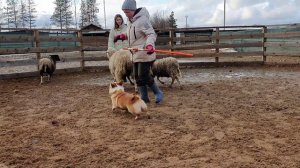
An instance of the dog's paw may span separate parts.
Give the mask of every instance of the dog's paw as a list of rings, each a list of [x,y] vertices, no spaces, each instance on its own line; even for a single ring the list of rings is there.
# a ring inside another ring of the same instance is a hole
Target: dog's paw
[[[140,118],[137,116],[136,115],[135,120],[138,120]]]

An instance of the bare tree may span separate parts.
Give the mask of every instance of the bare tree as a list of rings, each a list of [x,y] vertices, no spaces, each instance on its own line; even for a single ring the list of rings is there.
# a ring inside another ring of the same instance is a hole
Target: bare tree
[[[63,28],[67,28],[68,29],[73,22],[72,21],[71,1],[72,0],[57,0],[53,3],[56,5],[55,10],[52,16],[51,15],[51,20],[52,24],[56,25],[56,26],[60,27],[61,31],[61,33]]]
[[[35,23],[37,15],[36,17],[36,14],[37,12],[35,6],[36,6],[34,2],[34,0],[27,0],[27,4],[28,20],[28,24],[30,29],[33,27],[35,27]]]
[[[10,23],[11,23],[10,19],[11,19],[8,7],[4,7],[3,10],[4,8],[4,12],[5,22],[7,22],[3,24],[7,25],[7,28],[10,28]]]
[[[19,28],[18,27],[20,23],[20,20],[18,6],[18,0],[6,0],[7,4],[6,12],[7,16],[6,15],[8,22],[8,26],[9,28],[11,23],[15,28]]]
[[[159,11],[155,12],[151,17],[151,20],[150,20],[153,27],[157,29],[164,29],[173,28],[177,28],[176,21],[176,19],[174,17],[174,12],[172,11],[169,17],[165,17],[164,14],[163,14]]]
[[[159,11],[156,12],[152,15],[150,20],[152,25],[155,29],[163,29],[167,28],[168,24],[168,18],[164,17],[162,13]]]

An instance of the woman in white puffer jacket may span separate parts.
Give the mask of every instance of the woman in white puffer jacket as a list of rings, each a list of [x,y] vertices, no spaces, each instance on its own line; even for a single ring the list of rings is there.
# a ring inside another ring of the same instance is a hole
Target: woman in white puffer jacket
[[[147,87],[149,87],[153,92],[155,96],[155,102],[160,103],[163,98],[163,92],[159,89],[150,73],[151,67],[156,58],[154,50],[156,38],[156,34],[150,22],[150,17],[149,13],[146,8],[142,7],[137,9],[135,0],[125,0],[122,6],[122,9],[128,19],[127,25],[128,27],[125,35],[119,36],[118,38],[124,39],[124,36],[128,39],[130,49],[131,48],[144,48],[148,51],[131,51],[133,56],[134,70],[133,70],[136,81],[137,86],[142,98],[146,103],[150,101],[148,95]]]

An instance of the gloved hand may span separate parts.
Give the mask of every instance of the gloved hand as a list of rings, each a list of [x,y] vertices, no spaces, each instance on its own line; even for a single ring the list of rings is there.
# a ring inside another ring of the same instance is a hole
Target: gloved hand
[[[120,40],[124,41],[126,39],[126,35],[124,34],[120,34],[116,36],[115,35],[114,42],[118,42],[116,41]]]
[[[154,54],[154,47],[150,44],[148,44],[145,48],[147,52],[148,55],[152,54],[153,52]]]

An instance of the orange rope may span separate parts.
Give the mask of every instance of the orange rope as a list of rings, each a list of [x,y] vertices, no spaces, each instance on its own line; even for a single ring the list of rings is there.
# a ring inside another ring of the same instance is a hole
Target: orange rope
[[[167,54],[179,55],[186,56],[190,57],[194,55],[193,54],[181,52],[173,51],[165,50],[161,50],[155,49],[154,52],[162,53]],[[126,50],[141,51],[147,51],[146,49],[134,48],[123,48]]]

